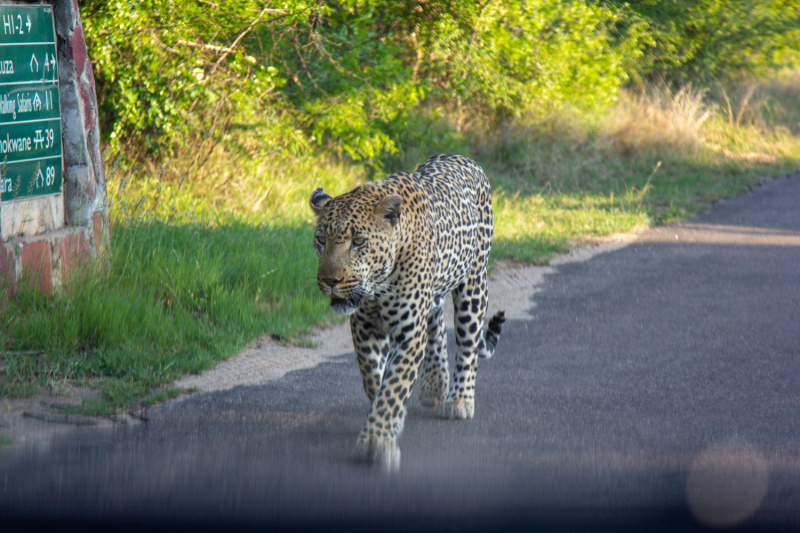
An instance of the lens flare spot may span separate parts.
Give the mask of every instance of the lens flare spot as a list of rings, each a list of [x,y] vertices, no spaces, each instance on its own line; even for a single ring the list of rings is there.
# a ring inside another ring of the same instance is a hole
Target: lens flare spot
[[[692,513],[698,521],[712,526],[723,527],[739,524],[754,514],[761,504],[767,492],[768,486],[769,469],[767,460],[751,445],[739,442],[727,442],[711,447],[698,455],[692,463],[687,482],[687,500]]]

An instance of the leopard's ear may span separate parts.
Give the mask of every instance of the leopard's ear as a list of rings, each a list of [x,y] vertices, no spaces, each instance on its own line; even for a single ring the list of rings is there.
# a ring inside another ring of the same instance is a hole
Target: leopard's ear
[[[312,193],[310,199],[310,206],[314,212],[317,216],[321,215],[324,208],[329,202],[332,198],[327,194],[326,194],[322,188],[316,188]]]
[[[396,225],[399,220],[403,203],[403,199],[400,195],[392,194],[385,197],[376,205],[374,210],[375,214],[383,219],[393,227]]]

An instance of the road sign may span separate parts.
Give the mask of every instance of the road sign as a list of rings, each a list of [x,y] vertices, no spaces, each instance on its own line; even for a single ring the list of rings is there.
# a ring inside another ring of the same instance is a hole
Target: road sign
[[[5,5],[0,7],[0,196],[4,202],[62,192],[63,174],[62,143],[55,30],[51,5]]]

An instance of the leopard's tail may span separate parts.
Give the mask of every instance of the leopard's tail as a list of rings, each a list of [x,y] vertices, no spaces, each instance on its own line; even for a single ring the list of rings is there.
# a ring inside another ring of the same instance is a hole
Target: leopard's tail
[[[489,322],[487,329],[483,334],[483,338],[479,344],[478,354],[480,358],[491,358],[494,354],[498,342],[501,334],[501,329],[502,325],[505,321],[505,316],[504,311],[500,311],[494,315]]]

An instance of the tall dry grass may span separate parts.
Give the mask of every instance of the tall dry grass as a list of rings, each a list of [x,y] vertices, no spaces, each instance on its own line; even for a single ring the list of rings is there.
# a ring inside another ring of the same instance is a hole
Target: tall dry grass
[[[702,146],[703,125],[715,112],[714,106],[709,106],[705,98],[707,91],[703,89],[698,89],[689,84],[675,91],[664,85],[652,85],[633,92],[624,92],[617,103],[602,121],[603,134],[613,147],[619,147],[629,152],[644,149],[663,149],[684,152],[688,150],[695,150]]]
[[[800,69],[795,70],[786,70],[769,79],[761,81],[744,80],[726,87],[720,84],[713,86],[710,93],[721,109],[728,123],[734,127],[753,126],[763,129],[782,129],[793,135],[800,135]]]

